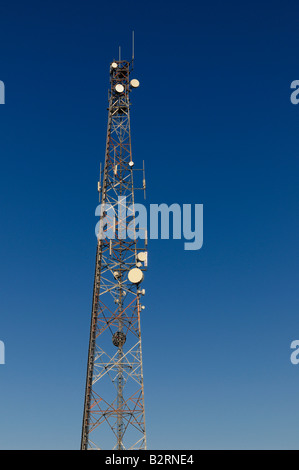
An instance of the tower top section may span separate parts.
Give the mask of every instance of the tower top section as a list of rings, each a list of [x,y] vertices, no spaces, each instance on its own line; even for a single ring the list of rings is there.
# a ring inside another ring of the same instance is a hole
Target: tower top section
[[[132,62],[124,60],[114,60],[110,65],[110,84],[111,86],[110,90],[111,96],[117,99],[120,97],[128,97],[131,90],[135,88],[138,88],[140,84],[138,80],[134,78],[130,80],[130,74],[133,69]]]

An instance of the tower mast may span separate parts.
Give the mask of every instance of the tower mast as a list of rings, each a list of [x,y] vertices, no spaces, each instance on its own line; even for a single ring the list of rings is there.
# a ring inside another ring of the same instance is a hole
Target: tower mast
[[[139,227],[137,238],[135,218],[134,193],[135,189],[145,189],[144,174],[142,188],[134,188],[130,124],[130,91],[140,85],[137,79],[130,80],[131,62],[123,60],[111,62],[110,69],[110,80],[108,121],[105,162],[98,186],[100,201],[100,220],[98,226],[98,232],[88,357],[81,444],[81,450],[94,449],[146,449],[146,443],[142,354],[141,343],[140,316],[142,310],[141,299],[145,292],[141,285],[147,264],[147,248],[146,231]]]

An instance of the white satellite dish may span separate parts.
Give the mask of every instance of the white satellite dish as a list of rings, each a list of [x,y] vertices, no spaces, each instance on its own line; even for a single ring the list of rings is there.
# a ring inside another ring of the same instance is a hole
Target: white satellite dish
[[[145,262],[147,259],[147,252],[139,252],[137,255],[137,259],[142,262]]]
[[[118,84],[115,86],[115,90],[119,93],[122,93],[124,90],[124,86],[122,84]]]
[[[118,66],[119,65],[115,62],[114,61],[111,65],[112,68],[116,69]]]
[[[143,281],[144,275],[143,277],[143,272],[138,268],[134,268],[129,271],[128,276],[129,281],[133,283],[134,284],[138,284]]]
[[[139,87],[140,83],[137,79],[132,79],[130,82],[131,86],[134,88],[135,88]]]

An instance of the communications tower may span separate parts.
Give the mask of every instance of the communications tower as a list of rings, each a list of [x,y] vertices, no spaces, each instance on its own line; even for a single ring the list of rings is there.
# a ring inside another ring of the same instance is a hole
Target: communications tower
[[[81,450],[96,449],[146,449],[146,434],[145,427],[143,373],[141,341],[140,317],[144,306],[140,303],[145,292],[142,283],[147,264],[147,237],[146,230],[136,226],[134,195],[136,189],[145,190],[144,165],[136,174],[132,158],[130,122],[130,92],[139,86],[138,80],[130,78],[133,61],[119,60],[110,63],[110,81],[107,136],[104,168],[100,172],[100,179],[98,185],[100,203],[99,208],[98,238],[96,256],[89,345],[81,444]],[[133,173],[140,181],[139,187],[134,186]]]

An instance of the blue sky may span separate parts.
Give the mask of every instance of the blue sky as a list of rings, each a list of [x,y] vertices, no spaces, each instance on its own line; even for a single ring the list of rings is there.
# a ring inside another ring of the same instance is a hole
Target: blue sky
[[[150,449],[299,449],[299,409],[298,405],[299,367],[290,363],[290,342],[299,338],[298,301],[298,233],[299,107],[290,104],[290,83],[299,78],[298,3],[294,1],[248,2],[168,2],[98,2],[94,1],[24,2],[2,1],[0,15],[0,78],[6,85],[6,104],[0,106],[1,280],[0,313],[0,338],[6,345],[6,364],[0,366],[0,448],[5,449],[78,449],[80,442],[95,251],[94,212],[98,201],[97,184],[100,163],[104,158],[107,116],[108,67],[122,45],[122,57],[131,57],[131,30],[135,30],[135,74],[142,86],[132,94],[131,122],[134,162],[146,163],[147,203],[202,203],[204,207],[204,244],[200,251],[184,251],[182,240],[151,240],[149,246],[149,267],[144,284],[146,294],[142,325],[147,433]]]

